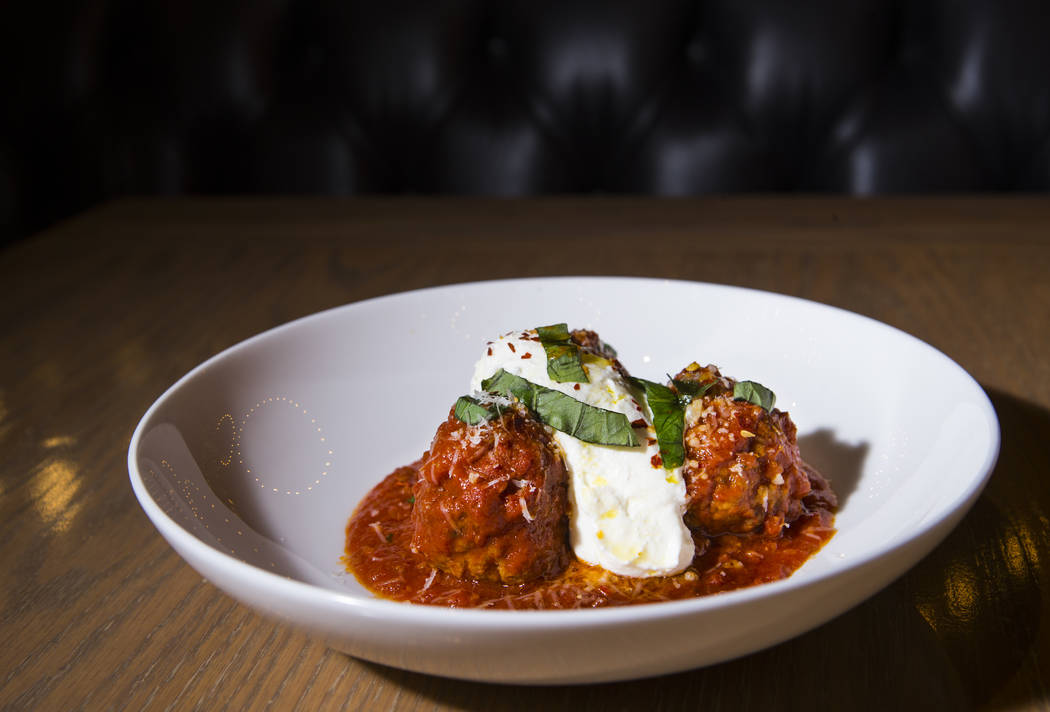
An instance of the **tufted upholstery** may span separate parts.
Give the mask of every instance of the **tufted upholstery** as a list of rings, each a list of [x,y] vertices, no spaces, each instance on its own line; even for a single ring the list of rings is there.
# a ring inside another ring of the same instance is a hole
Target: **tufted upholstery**
[[[0,223],[27,229],[117,194],[439,192],[509,195],[588,191],[683,195],[713,192],[806,190],[857,193],[1049,189],[1050,176],[1050,4],[1042,0],[691,0],[561,0],[367,0],[9,0],[0,10],[3,112],[0,142]]]

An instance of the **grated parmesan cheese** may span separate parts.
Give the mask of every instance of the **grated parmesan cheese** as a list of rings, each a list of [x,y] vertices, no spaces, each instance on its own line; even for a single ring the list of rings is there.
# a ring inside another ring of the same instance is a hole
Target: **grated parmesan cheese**
[[[521,506],[522,510],[522,514],[526,521],[532,522],[534,519],[531,513],[528,508],[525,500],[524,495],[519,495],[519,499]]]
[[[423,585],[421,590],[425,591],[431,586],[437,574],[436,569],[431,569],[430,574]]]

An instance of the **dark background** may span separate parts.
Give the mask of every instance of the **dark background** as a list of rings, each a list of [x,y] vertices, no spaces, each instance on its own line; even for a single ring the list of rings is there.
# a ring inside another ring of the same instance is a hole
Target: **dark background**
[[[392,193],[515,195],[601,192],[661,195],[795,191],[858,194],[1013,191],[1048,191],[1050,179],[1050,4],[1039,0],[802,1],[756,0],[631,1],[397,0],[7,0],[0,11],[0,242],[28,234],[110,197],[125,195],[357,194]]]

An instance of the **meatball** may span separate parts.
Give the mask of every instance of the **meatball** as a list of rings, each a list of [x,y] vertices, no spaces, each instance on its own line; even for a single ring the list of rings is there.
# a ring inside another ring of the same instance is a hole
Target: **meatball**
[[[546,428],[521,407],[512,407],[494,420],[471,427],[451,414],[439,427],[428,452],[424,456],[414,488],[412,548],[434,567],[457,577],[513,583],[552,577],[561,572],[570,560],[567,529],[567,475],[563,461]]]
[[[796,427],[787,414],[775,409],[767,411],[760,406],[732,398],[732,380],[723,377],[714,366],[701,367],[692,364],[676,376],[674,380],[705,387],[703,395],[694,399],[687,408],[685,422],[686,459],[683,468],[687,489],[686,524],[706,535],[757,533],[770,537],[777,537],[785,524],[789,524],[806,511],[805,498],[811,495],[811,469],[802,462],[796,440]],[[820,477],[822,501],[834,496]]]

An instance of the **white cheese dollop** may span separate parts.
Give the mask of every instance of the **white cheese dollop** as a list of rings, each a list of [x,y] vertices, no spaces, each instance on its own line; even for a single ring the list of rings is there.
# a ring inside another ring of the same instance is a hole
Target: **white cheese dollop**
[[[545,351],[534,330],[507,334],[489,343],[475,367],[470,389],[481,392],[481,383],[501,369],[542,386],[554,389],[593,406],[624,414],[631,423],[644,419],[646,427],[633,429],[641,444],[635,448],[589,444],[554,429],[554,439],[563,452],[569,480],[571,543],[577,558],[618,574],[634,577],[664,576],[680,572],[691,563],[694,551],[692,538],[683,520],[686,504],[686,488],[680,469],[667,470],[653,461],[659,450],[649,414],[637,400],[623,377],[607,360],[584,353],[582,360],[590,383],[557,383],[547,376]]]

